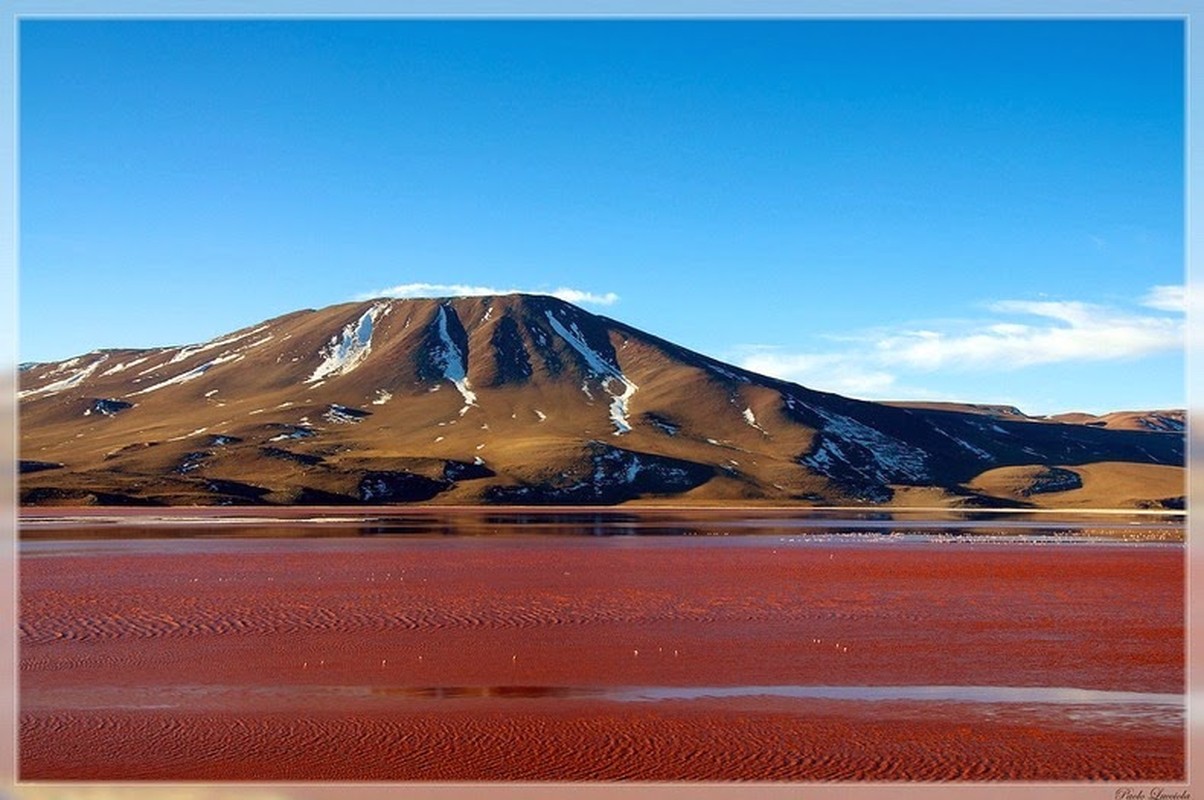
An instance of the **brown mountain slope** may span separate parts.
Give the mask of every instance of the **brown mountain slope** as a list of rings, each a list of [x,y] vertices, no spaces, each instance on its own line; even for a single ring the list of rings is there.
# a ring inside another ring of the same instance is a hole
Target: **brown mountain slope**
[[[96,351],[61,363],[31,365],[20,374],[22,503],[181,504],[246,503],[613,503],[642,498],[692,502],[885,503],[919,488],[948,505],[1049,504],[1049,492],[1022,499],[969,484],[983,472],[1001,467],[1082,465],[1100,461],[1182,466],[1183,436],[1164,432],[1119,430],[1008,419],[940,409],[899,408],[826,394],[740,370],[551,297],[511,295],[430,300],[375,300],[289,314],[199,345],[161,349]],[[1124,504],[1161,501],[1140,493]]]

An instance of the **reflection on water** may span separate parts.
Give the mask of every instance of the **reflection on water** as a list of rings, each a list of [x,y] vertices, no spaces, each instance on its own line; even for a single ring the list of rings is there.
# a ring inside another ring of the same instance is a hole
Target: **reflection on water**
[[[1185,697],[1180,694],[1099,690],[1068,687],[1043,687],[916,685],[881,686],[781,685],[747,685],[743,686],[656,686],[609,688],[561,686],[452,686],[430,687],[372,687],[367,690],[374,696],[439,700],[490,699],[587,699],[631,703],[766,698],[858,702],[893,702],[970,704],[985,706],[1008,706],[1040,713],[1037,709],[1055,707],[1064,709],[1075,722],[1115,725],[1142,724],[1181,728],[1185,718]]]
[[[643,702],[754,697],[864,701],[956,702],[961,703],[1144,706],[1158,706],[1182,709],[1186,701],[1183,694],[1103,690],[1067,687],[1017,686],[903,685],[754,685],[732,686],[655,686],[614,688],[524,685],[481,686],[368,687],[372,695],[437,699],[486,698],[513,698],[517,699],[591,697],[627,702]]]
[[[827,686],[777,685],[772,686],[692,687],[648,687],[625,690],[616,695],[616,699],[635,701],[765,696],[813,699],[875,701],[931,701],[981,703],[1081,705],[1147,705],[1183,707],[1184,696],[1179,694],[1113,691],[1062,687],[953,686],[902,685],[898,686]]]
[[[1068,687],[1013,686],[905,685],[754,685],[732,686],[656,686],[605,688],[591,687],[519,685],[482,686],[368,687],[372,695],[437,699],[482,698],[513,698],[517,699],[590,697],[626,702],[641,702],[758,697],[860,701],[893,701],[1096,706],[1156,706],[1183,709],[1186,698],[1181,694],[1103,690]]]
[[[22,539],[118,539],[175,538],[488,537],[524,535],[575,537],[778,537],[784,541],[830,539],[938,541],[974,540],[1183,542],[1184,516],[1161,514],[1108,514],[1086,515],[939,511],[923,515],[908,510],[765,510],[745,509],[616,511],[608,510],[550,510],[428,509],[368,514],[329,510],[329,515],[300,518],[286,516],[251,518],[230,511],[228,516],[64,517],[42,516],[21,519]]]
[[[487,698],[519,699],[546,698],[595,697],[602,694],[604,690],[581,687],[508,685],[510,686],[446,686],[424,687],[371,687],[370,692],[374,695],[398,697],[434,699]]]

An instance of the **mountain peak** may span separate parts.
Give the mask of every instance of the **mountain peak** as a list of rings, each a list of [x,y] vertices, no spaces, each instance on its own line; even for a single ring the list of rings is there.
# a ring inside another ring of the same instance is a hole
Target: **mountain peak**
[[[973,483],[992,470],[1015,467],[1068,468],[1099,462],[1135,464],[1149,485],[1121,503],[1172,503],[1181,493],[1183,436],[1159,431],[1118,431],[961,410],[894,407],[840,397],[746,372],[545,294],[510,294],[406,299],[377,298],[289,314],[188,347],[97,351],[65,361],[31,366],[21,372],[22,463],[47,465],[22,475],[22,502],[276,503],[439,502],[610,503],[643,498],[674,498],[675,502],[878,503],[923,496],[939,504],[1021,505],[1065,501],[1075,489],[1023,495],[997,482]]]

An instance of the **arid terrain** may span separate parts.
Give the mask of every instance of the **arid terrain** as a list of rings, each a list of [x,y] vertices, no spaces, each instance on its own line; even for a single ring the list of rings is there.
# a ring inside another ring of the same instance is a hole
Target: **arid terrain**
[[[1167,411],[1039,419],[999,406],[870,403],[816,391],[739,369],[548,296],[508,295],[424,300],[374,300],[288,314],[201,344],[145,350],[99,350],[59,363],[22,365],[20,400],[22,505],[367,505],[397,503],[461,505],[597,505],[641,503],[825,506],[864,505],[955,507],[1182,509],[1185,501],[1183,412]]]

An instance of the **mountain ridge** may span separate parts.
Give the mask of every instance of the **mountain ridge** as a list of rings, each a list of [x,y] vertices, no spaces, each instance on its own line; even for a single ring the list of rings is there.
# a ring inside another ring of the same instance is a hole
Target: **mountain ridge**
[[[874,403],[818,391],[732,366],[615,320],[548,296],[517,294],[404,300],[381,298],[290,312],[195,345],[141,349],[107,348],[60,362],[24,365],[20,373],[21,501],[25,505],[67,503],[192,505],[328,503],[611,504],[660,498],[683,502],[776,502],[805,505],[906,503],[921,495],[946,506],[1039,507],[1099,501],[1080,473],[1084,465],[1121,464],[1140,473],[1131,496],[1106,498],[1119,507],[1178,507],[1182,505],[1183,435],[1172,429],[1132,429],[901,404]]]

